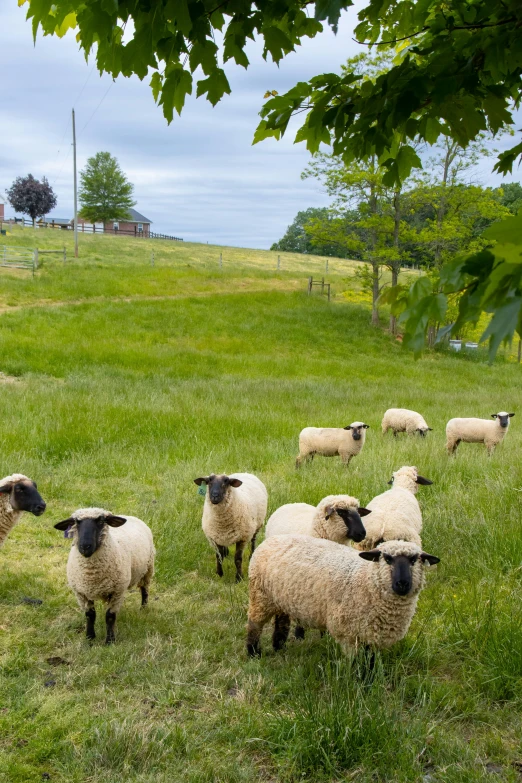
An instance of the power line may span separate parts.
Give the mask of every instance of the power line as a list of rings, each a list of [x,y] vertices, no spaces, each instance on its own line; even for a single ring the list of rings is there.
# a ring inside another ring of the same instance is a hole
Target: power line
[[[80,137],[93,118],[100,107],[107,96],[114,83],[114,80],[109,86],[107,90],[100,101],[91,115],[83,127],[78,135]]]

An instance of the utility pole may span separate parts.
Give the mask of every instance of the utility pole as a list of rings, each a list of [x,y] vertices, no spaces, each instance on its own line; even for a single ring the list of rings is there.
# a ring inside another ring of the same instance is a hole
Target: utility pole
[[[75,257],[78,258],[78,226],[77,203],[77,167],[76,144],[75,112],[72,108],[72,120],[73,142],[73,156],[74,178],[74,235]]]

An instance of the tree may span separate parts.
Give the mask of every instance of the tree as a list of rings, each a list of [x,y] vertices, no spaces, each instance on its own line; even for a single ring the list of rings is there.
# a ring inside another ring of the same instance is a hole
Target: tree
[[[57,205],[57,199],[47,179],[44,176],[41,181],[34,178],[30,173],[27,177],[18,177],[7,191],[7,199],[15,211],[21,214],[27,214],[33,219],[33,227],[37,218],[42,217],[50,212]]]
[[[92,223],[99,222],[105,223],[114,220],[124,220],[129,218],[129,209],[136,204],[132,197],[134,187],[122,172],[116,159],[107,152],[100,152],[88,159],[86,166],[80,173],[79,199],[81,204],[80,217]]]
[[[500,200],[501,204],[509,209],[512,214],[515,216],[522,207],[522,185],[517,182],[503,184],[499,190]]]
[[[420,139],[432,144],[446,132],[463,147],[487,127],[494,132],[513,122],[512,109],[520,102],[522,65],[519,56],[522,34],[522,4],[517,0],[430,0],[412,5],[411,0],[369,0],[360,10],[355,35],[360,44],[400,50],[398,56],[371,85],[363,82],[355,70],[318,76],[298,84],[284,96],[270,95],[256,139],[283,135],[294,112],[308,112],[297,137],[315,153],[321,143],[333,143],[333,152],[349,160],[376,155],[385,165],[393,182],[404,178],[411,170],[413,148],[393,149],[394,133],[409,140]],[[244,50],[248,39],[263,39],[263,57],[279,62],[306,38],[322,32],[324,22],[336,30],[341,12],[353,4],[353,0],[268,0],[261,4],[248,0],[143,0],[118,0],[20,0],[27,3],[34,34],[40,29],[46,34],[62,35],[75,28],[80,46],[88,56],[95,44],[98,69],[114,76],[135,74],[144,80],[152,70],[151,87],[169,122],[183,108],[187,94],[193,92],[193,74],[200,69],[196,92],[215,104],[231,90],[223,65],[231,60],[247,69],[249,61]],[[498,156],[497,170],[507,172],[522,152],[522,142]]]
[[[307,226],[314,220],[328,220],[329,216],[329,212],[327,208],[310,208],[306,210],[298,212],[292,224],[288,227],[286,232],[282,239],[272,245],[270,249],[276,251],[323,255],[345,258],[345,251],[336,244],[322,242],[316,239],[307,232]]]

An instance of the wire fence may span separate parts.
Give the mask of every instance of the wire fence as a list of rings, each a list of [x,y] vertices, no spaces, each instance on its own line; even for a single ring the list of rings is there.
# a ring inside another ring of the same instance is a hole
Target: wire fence
[[[78,230],[80,233],[95,234],[108,234],[115,235],[130,236],[141,239],[159,239],[179,242],[183,242],[183,239],[175,236],[157,233],[144,228],[141,232],[136,225],[133,229],[108,228],[102,224],[78,223]],[[39,220],[33,225],[32,220],[21,218],[4,218],[0,223],[0,231],[4,225],[15,225],[25,227],[40,229],[46,229],[70,231],[74,231],[74,224],[70,221],[65,222],[53,220],[47,221]]]

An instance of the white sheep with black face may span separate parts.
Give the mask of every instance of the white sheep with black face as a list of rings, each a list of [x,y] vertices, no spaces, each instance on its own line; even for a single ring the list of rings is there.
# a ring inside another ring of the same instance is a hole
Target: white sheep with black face
[[[366,506],[371,513],[365,522],[366,536],[360,543],[355,543],[356,548],[363,550],[371,550],[380,543],[389,540],[400,540],[409,541],[421,546],[422,514],[416,495],[420,485],[432,485],[432,481],[421,476],[415,466],[404,466],[394,472],[391,480],[392,488],[372,499]]]
[[[482,443],[486,446],[488,455],[492,455],[497,445],[502,442],[509,428],[509,419],[516,414],[503,411],[491,415],[492,421],[488,419],[470,418],[455,418],[448,421],[446,428],[447,441],[446,446],[449,455],[454,454],[460,442],[477,443]]]
[[[141,520],[132,516],[117,516],[102,508],[86,508],[77,510],[67,519],[55,524],[56,529],[65,531],[67,537],[72,537],[73,541],[67,564],[68,583],[75,595],[80,607],[86,614],[86,637],[92,641],[95,637],[95,601],[100,600],[106,604],[106,645],[115,641],[114,630],[117,614],[122,607],[127,590],[135,586],[140,587],[142,607],[147,604],[149,584],[154,572],[155,549],[151,529]]]
[[[10,532],[19,521],[23,512],[29,512],[36,516],[43,514],[46,508],[46,504],[37,489],[36,483],[23,474],[13,474],[0,479],[0,548]]]
[[[348,465],[352,458],[360,453],[365,443],[366,431],[370,425],[357,421],[344,428],[325,428],[307,427],[302,430],[299,437],[299,454],[296,459],[297,469],[304,461],[313,460],[314,454],[330,457],[339,455],[343,463]]]
[[[295,534],[304,535],[331,540],[345,545],[352,541],[362,541],[365,536],[365,526],[360,518],[370,513],[367,509],[360,506],[358,499],[347,495],[329,495],[321,500],[317,507],[304,503],[295,503],[283,505],[272,514],[267,523],[265,533],[265,539],[274,535]]]
[[[253,556],[250,565],[247,653],[252,656],[260,654],[260,637],[264,625],[274,616],[273,648],[277,650],[284,645],[288,636],[291,617],[296,618],[302,626],[329,632],[346,651],[362,645],[380,648],[390,647],[405,636],[415,612],[419,596],[425,581],[425,567],[439,562],[438,558],[424,552],[414,543],[402,541],[388,541],[371,551],[359,552],[326,540],[302,536],[274,536],[262,543]]]
[[[399,432],[405,432],[412,435],[416,434],[422,437],[426,436],[427,432],[433,430],[427,424],[423,416],[415,411],[407,409],[395,408],[390,408],[385,413],[382,422],[382,430],[383,434],[387,433],[390,428],[395,436]]]
[[[263,525],[266,517],[268,501],[268,495],[265,485],[255,475],[246,473],[212,474],[194,479],[197,486],[207,485],[203,511],[202,524],[203,531],[216,552],[216,571],[219,577],[223,576],[223,559],[228,555],[230,546],[235,544],[236,583],[243,579],[242,568],[243,551],[247,543],[251,542],[251,554],[254,553],[257,534]]]

